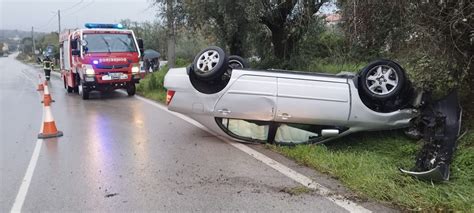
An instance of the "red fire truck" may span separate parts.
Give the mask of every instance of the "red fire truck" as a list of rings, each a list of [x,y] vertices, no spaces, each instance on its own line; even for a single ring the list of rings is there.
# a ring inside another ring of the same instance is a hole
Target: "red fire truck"
[[[60,38],[60,63],[61,75],[64,82],[64,86],[68,93],[76,92],[80,94],[83,99],[89,99],[89,93],[92,91],[110,91],[116,89],[126,89],[129,96],[135,95],[135,84],[139,82],[140,78],[140,58],[143,51],[143,41],[140,39],[136,39],[133,31],[124,29],[121,24],[97,24],[87,23],[85,29],[67,30],[61,33]]]

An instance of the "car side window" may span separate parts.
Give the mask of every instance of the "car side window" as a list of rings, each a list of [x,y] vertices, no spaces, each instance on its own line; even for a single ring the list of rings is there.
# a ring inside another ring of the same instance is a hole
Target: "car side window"
[[[215,118],[221,128],[228,134],[231,136],[241,140],[249,141],[262,142],[266,142],[268,138],[269,129],[269,123],[260,121],[253,121],[237,119],[219,118]]]
[[[309,143],[313,143],[317,142],[322,139],[320,132],[321,132],[321,128],[317,126],[305,124],[294,124],[280,123],[277,129],[274,140],[275,143],[284,144],[296,144]]]

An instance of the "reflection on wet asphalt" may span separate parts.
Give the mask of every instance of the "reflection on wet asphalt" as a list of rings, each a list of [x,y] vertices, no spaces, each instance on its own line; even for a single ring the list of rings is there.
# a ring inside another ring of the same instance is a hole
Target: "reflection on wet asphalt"
[[[162,110],[137,99],[118,92],[112,92],[104,94],[96,93],[91,96],[91,100],[84,101],[76,94],[67,94],[63,88],[63,82],[53,74],[50,87],[54,101],[52,108],[58,129],[64,131],[64,136],[60,138],[45,140],[40,155],[23,208],[24,211],[155,211],[159,210],[176,211],[271,211],[340,212],[344,210],[312,192],[296,196],[285,193],[283,189],[300,186],[290,179],[209,134]],[[0,84],[1,128],[1,193],[0,212],[9,211],[13,202],[27,166],[41,122],[41,107],[34,83],[39,70],[15,61],[12,57],[0,59],[2,83]]]

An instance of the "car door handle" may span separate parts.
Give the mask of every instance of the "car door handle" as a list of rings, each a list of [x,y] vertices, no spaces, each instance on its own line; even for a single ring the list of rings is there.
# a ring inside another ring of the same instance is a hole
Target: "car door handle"
[[[230,110],[226,109],[222,109],[218,110],[218,112],[224,115],[230,114],[232,112]]]
[[[286,113],[281,113],[283,114],[279,114],[278,117],[281,117],[282,120],[286,120],[292,117],[290,116],[292,115],[290,115]]]

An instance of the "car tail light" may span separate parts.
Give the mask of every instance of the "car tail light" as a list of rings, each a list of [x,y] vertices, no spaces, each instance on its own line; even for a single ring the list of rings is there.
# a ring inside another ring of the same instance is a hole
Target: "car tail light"
[[[166,105],[169,105],[175,93],[175,91],[171,90],[167,90]]]

